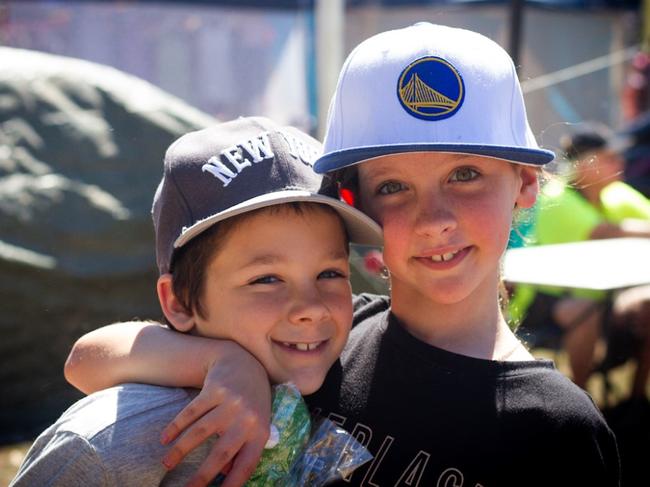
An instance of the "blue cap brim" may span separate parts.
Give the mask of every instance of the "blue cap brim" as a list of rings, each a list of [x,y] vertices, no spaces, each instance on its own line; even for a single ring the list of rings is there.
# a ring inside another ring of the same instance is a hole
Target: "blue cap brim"
[[[470,154],[501,159],[514,163],[538,166],[544,165],[550,162],[555,158],[555,154],[551,151],[543,149],[536,149],[489,145],[465,144],[450,144],[421,143],[417,144],[402,144],[380,145],[345,149],[328,153],[322,156],[315,162],[314,167],[315,172],[322,174],[360,163],[369,159],[394,154],[414,152],[440,152],[466,154]]]

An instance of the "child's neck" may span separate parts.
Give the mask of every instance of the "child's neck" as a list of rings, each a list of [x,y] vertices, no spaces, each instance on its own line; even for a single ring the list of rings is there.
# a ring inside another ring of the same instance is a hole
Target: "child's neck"
[[[498,289],[490,289],[478,290],[464,300],[451,304],[438,303],[408,292],[402,293],[399,285],[394,285],[392,291],[392,311],[400,320],[407,331],[420,340],[431,345],[459,354],[485,359],[501,360],[517,346],[518,342],[505,321],[498,305]]]

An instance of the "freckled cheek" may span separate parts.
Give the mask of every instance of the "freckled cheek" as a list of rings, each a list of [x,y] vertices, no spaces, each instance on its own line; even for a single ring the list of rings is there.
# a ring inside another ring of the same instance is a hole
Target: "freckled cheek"
[[[509,236],[514,212],[510,205],[509,201],[502,201],[493,199],[484,202],[471,209],[472,213],[480,217],[473,219],[476,234],[481,236],[484,241],[493,241],[496,245],[505,249]]]
[[[335,320],[346,327],[351,326],[352,316],[352,297],[351,290],[348,286],[347,289],[342,289],[336,292],[328,293],[324,296],[324,302]]]
[[[271,321],[281,315],[285,312],[285,305],[288,299],[286,296],[280,296],[270,293],[268,295],[256,296],[255,299],[249,299],[237,304],[235,314],[241,317],[246,314],[246,318],[252,321],[264,322]]]
[[[384,242],[383,254],[384,262],[389,269],[394,267],[399,257],[408,252],[408,244],[413,231],[408,215],[397,212],[386,213],[383,224]]]

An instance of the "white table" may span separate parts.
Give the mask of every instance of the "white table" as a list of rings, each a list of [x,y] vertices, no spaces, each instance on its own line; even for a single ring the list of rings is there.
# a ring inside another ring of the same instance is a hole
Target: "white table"
[[[555,286],[557,287],[601,290],[606,292],[604,325],[608,326],[614,292],[619,289],[650,283],[650,238],[619,238],[585,241],[581,242],[527,247],[508,250],[504,258],[502,271],[505,282]],[[604,382],[605,405],[609,404],[612,387],[607,372],[606,357],[599,366]],[[576,322],[571,326],[579,326],[582,320]]]
[[[503,279],[508,282],[555,286],[559,287],[601,290],[612,290],[650,283],[650,238],[619,238],[526,247],[508,250],[503,261]]]

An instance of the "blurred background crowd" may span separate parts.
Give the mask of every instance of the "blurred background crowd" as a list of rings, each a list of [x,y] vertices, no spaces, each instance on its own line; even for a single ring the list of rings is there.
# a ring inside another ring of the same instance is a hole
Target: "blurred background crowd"
[[[623,160],[621,179],[649,199],[650,195],[650,0],[230,0],[159,1],[7,0],[0,2],[0,328],[0,446],[30,441],[81,395],[66,384],[61,371],[71,345],[82,333],[114,321],[160,317],[153,284],[157,278],[150,213],[152,196],[161,175],[162,156],[167,146],[182,133],[239,116],[263,115],[321,137],[327,108],[343,60],[355,44],[376,33],[423,20],[476,30],[500,43],[512,54],[521,79],[532,128],[541,146],[558,152],[558,170],[566,162],[561,139],[590,123],[608,127],[611,137],[626,141],[618,151]],[[352,253],[354,291],[385,292],[386,282],[377,277],[380,256],[364,248]],[[648,434],[650,423],[642,424]]]

